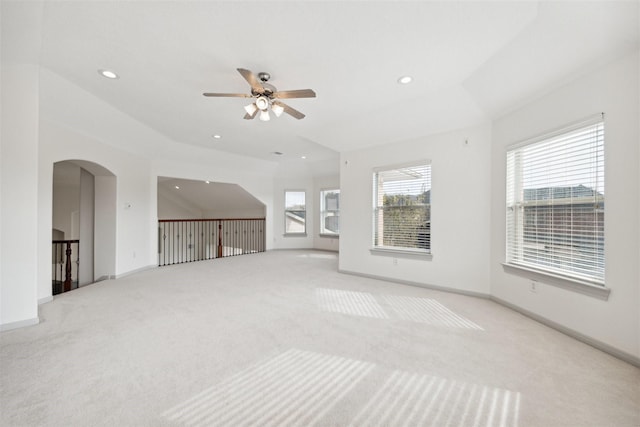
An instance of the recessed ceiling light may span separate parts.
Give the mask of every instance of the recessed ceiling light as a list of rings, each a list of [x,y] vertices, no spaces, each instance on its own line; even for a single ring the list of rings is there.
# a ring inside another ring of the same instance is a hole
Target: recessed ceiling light
[[[221,137],[221,135],[217,134],[215,134],[211,136],[215,139],[220,139]]]
[[[398,79],[398,83],[403,84],[407,84],[411,82],[412,81],[412,77],[410,76],[403,76]]]
[[[210,181],[206,180],[208,181],[205,181],[206,184],[210,184]]]
[[[302,155],[304,156],[301,156],[301,159],[306,159],[306,156]]]
[[[101,69],[97,71],[99,72],[99,74],[106,78],[113,79],[118,79],[119,77],[116,73],[110,70]]]
[[[179,186],[175,186],[175,189],[180,189],[180,187]]]

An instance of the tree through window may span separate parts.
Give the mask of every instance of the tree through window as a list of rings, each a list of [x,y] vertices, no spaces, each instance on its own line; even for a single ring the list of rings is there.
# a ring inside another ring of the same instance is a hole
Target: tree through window
[[[425,161],[418,164],[409,165],[390,169],[382,168],[375,171],[373,175],[374,199],[374,248],[405,249],[431,253],[431,164]]]

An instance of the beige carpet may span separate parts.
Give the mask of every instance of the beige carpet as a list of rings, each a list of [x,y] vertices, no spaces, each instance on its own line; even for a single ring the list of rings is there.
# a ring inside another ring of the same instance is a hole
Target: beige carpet
[[[5,426],[362,426],[640,426],[640,370],[490,301],[336,273],[337,259],[334,253],[311,251],[276,251],[159,268],[117,280],[98,283],[60,296],[40,307],[41,324],[0,334],[0,425]]]

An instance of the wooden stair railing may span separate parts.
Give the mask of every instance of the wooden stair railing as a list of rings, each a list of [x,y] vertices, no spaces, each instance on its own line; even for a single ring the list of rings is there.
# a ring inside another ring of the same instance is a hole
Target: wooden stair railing
[[[78,287],[79,267],[79,240],[52,240],[53,269],[52,290],[53,295],[68,291]],[[76,276],[74,284],[72,262],[73,248],[74,244],[76,248],[76,263],[77,267],[75,273]],[[64,282],[62,279],[62,264],[64,264]],[[64,263],[63,260],[63,253],[64,255]],[[60,267],[59,271],[57,266]]]

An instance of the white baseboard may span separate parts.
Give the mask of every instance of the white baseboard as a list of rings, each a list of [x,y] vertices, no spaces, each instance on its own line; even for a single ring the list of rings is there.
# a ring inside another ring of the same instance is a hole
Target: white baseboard
[[[534,320],[573,338],[584,343],[635,366],[640,368],[640,358],[595,339],[587,336],[544,317],[501,299],[493,296],[489,298],[495,302]]]
[[[484,293],[445,287],[418,282],[398,279],[364,273],[356,272],[342,269],[338,269],[339,274],[340,273],[363,277],[372,279],[386,281],[406,285],[441,291],[486,299],[490,299],[490,295]]]
[[[38,299],[38,305],[39,305],[53,301],[53,296],[48,296],[46,297],[45,297]]]
[[[116,276],[110,276],[110,278],[120,279],[121,278],[134,274],[148,270],[156,268],[158,268],[158,266],[154,264],[150,265],[148,265],[137,269],[131,270],[127,272],[115,275]]]
[[[13,322],[2,324],[0,324],[0,331],[2,332],[11,330],[25,327],[35,325],[39,323],[39,318],[37,317],[35,318],[22,320],[20,321]]]

